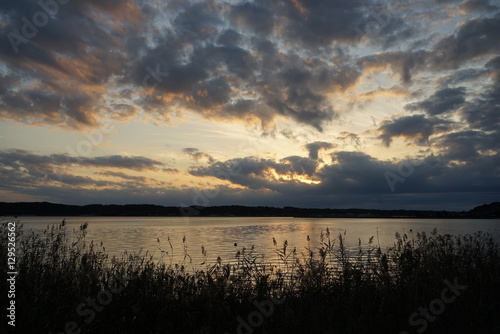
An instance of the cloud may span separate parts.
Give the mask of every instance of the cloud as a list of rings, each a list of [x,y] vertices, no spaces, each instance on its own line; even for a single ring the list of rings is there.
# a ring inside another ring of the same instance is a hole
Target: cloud
[[[261,33],[268,34],[272,32],[274,25],[274,16],[272,12],[267,8],[258,4],[249,2],[244,2],[244,3],[234,6],[231,11],[230,16],[233,23],[242,30],[246,30],[250,29],[256,33]]]
[[[406,110],[413,111],[421,110],[426,112],[429,116],[434,116],[451,112],[456,111],[465,104],[466,89],[463,87],[459,87],[457,88],[445,88],[437,91],[431,96],[427,99],[419,102],[406,105],[405,108]]]
[[[162,163],[145,157],[137,156],[130,156],[130,157],[118,155],[114,155],[112,156],[106,156],[91,158],[82,157],[78,157],[76,160],[79,165],[99,167],[106,167],[128,169],[140,171],[155,170],[164,165]]]
[[[175,168],[165,168],[164,167],[163,172],[170,174],[176,174],[180,173],[180,170]]]
[[[413,71],[414,72],[421,70],[425,68],[426,64],[427,51],[422,50],[394,51],[372,55],[366,56],[358,59],[358,65],[362,67],[366,71],[371,71],[384,69],[388,67],[392,70],[393,73],[399,75],[400,79],[403,83],[408,84],[412,82]]]
[[[126,180],[142,182],[146,182],[147,180],[147,178],[140,176],[133,176],[120,172],[104,171],[106,172],[99,172],[93,173],[97,175],[116,177],[117,178],[118,178]]]
[[[361,146],[361,140],[360,136],[354,133],[344,131],[338,134],[340,135],[337,138],[338,140],[347,141],[352,145],[358,148]]]
[[[458,70],[451,74],[442,77],[438,79],[438,83],[439,83],[441,87],[445,88],[470,81],[475,81],[480,79],[487,75],[487,70],[481,69],[475,68],[477,69],[468,69]]]
[[[387,171],[398,175],[402,167],[406,171],[411,170],[411,174],[405,174],[403,182],[397,183],[397,193],[417,194],[422,193],[439,193],[475,191],[494,192],[500,183],[498,162],[500,155],[480,155],[464,164],[455,164],[456,155],[447,151],[448,144],[461,135],[457,133],[456,137],[440,138],[438,147],[443,147],[444,154],[419,158],[418,163],[412,164],[416,160],[386,161],[377,159],[365,153],[346,151],[335,152],[332,163],[319,166],[315,160],[294,156],[279,160],[263,159],[252,157],[238,158],[205,166],[191,167],[190,175],[201,177],[215,177],[233,184],[257,191],[270,191],[281,196],[286,201],[293,197],[351,195],[371,194],[379,196],[392,192],[384,176]],[[306,175],[312,183],[297,177]],[[470,138],[472,134],[462,134]]]
[[[410,146],[429,146],[429,151],[417,153],[425,162],[397,190],[423,201],[422,193],[490,190],[498,184],[496,167],[500,127],[498,108],[500,104],[500,19],[497,2],[484,0],[448,0],[418,3],[353,0],[311,0],[195,1],[103,0],[71,1],[62,6],[29,38],[25,38],[27,22],[44,9],[35,0],[4,0],[0,28],[0,119],[32,126],[62,127],[66,130],[82,131],[98,127],[105,118],[121,123],[133,120],[168,124],[181,119],[188,113],[218,123],[238,122],[263,134],[282,134],[274,137],[307,149],[306,156],[261,154],[219,161],[188,143],[182,152],[197,162],[183,175],[195,184],[197,178],[216,177],[222,182],[220,199],[272,203],[347,203],[344,194],[361,204],[374,203],[375,194],[383,201],[396,200],[383,192],[388,190],[382,175],[387,170],[397,171],[397,163],[347,149],[361,150],[370,139],[362,134],[377,132],[376,140],[388,147],[399,137]],[[0,175],[8,190],[38,196],[45,192],[51,198],[98,199],[98,195],[124,201],[139,198],[161,201],[155,193],[176,201],[175,194],[189,201],[189,185],[180,190],[163,180],[156,180],[137,174],[150,172],[175,179],[182,171],[149,157],[112,155],[93,157],[75,157],[54,152],[45,155],[15,149],[0,151]],[[353,120],[359,112],[368,113],[373,120]],[[331,163],[321,160],[323,150],[332,157]],[[385,121],[375,123],[376,113],[381,113]]]
[[[183,151],[183,153],[188,154],[191,158],[192,159],[198,161],[203,158],[205,158],[211,163],[215,162],[214,158],[211,156],[205,153],[199,151],[199,149],[195,148],[185,148],[181,151]]]
[[[269,190],[279,192],[293,191],[304,188],[306,183],[302,182],[300,177],[304,176],[309,177],[313,176],[318,165],[317,161],[310,159],[297,156],[290,156],[277,161],[262,158],[250,157],[232,159],[224,162],[216,162],[208,166],[191,167],[189,173],[194,176],[203,177],[215,177],[237,185],[243,186],[249,189],[259,190]]]
[[[274,12],[281,24],[279,28],[280,32],[286,40],[292,41],[301,46],[310,47],[327,47],[335,42],[340,43],[356,43],[361,37],[359,31],[363,30],[369,19],[368,14],[377,8],[370,2],[358,0],[348,1],[336,0],[332,1],[326,0],[305,0],[283,1],[274,1],[262,0],[261,3],[265,3]]]
[[[0,180],[3,190],[25,195],[29,198],[39,198],[66,203],[69,199],[65,198],[64,194],[71,194],[72,198],[76,198],[80,193],[82,201],[87,196],[94,196],[95,194],[108,192],[137,193],[140,188],[152,193],[171,189],[171,183],[142,176],[136,176],[108,169],[113,168],[139,172],[156,171],[163,163],[142,157],[107,156],[90,158],[86,157],[76,158],[61,154],[39,155],[23,150],[0,150]],[[78,171],[83,167],[87,170],[90,166],[93,170],[92,175],[83,174]],[[128,195],[122,195],[125,199]]]
[[[466,12],[485,11],[494,11],[498,9],[499,7],[495,5],[494,5],[488,0],[466,0],[460,5],[461,9],[465,10]]]
[[[500,104],[500,57],[497,56],[484,65],[491,77],[493,82],[489,85],[483,88],[483,91],[475,98],[471,100],[469,104],[464,107],[462,111],[462,116],[470,128],[480,130],[487,132],[494,132],[494,134],[498,133],[500,126],[500,116],[498,111],[498,107]]]
[[[140,171],[156,170],[165,164],[145,157],[137,156],[124,156],[118,155],[94,157],[74,157],[64,154],[40,155],[34,154],[25,150],[18,150],[4,150],[0,151],[0,160],[3,166],[7,166],[11,168],[32,171],[51,171],[55,168],[66,165],[74,165],[92,167],[101,167],[125,169]]]
[[[37,2],[25,0],[13,1],[8,0],[2,4],[7,24],[0,26],[0,48],[3,63],[18,85],[12,86],[0,94],[1,119],[13,119],[31,124],[43,123],[77,128],[97,126],[98,108],[102,101],[100,97],[105,89],[106,82],[125,68],[127,54],[117,51],[123,47],[123,41],[133,36],[134,32],[141,33],[138,24],[143,18],[136,4],[131,1],[104,1],[70,2],[48,11],[53,15],[49,17]],[[32,25],[35,14],[46,19],[46,24]],[[113,27],[113,22],[120,21],[119,25]],[[31,30],[25,28],[31,24]]]
[[[90,1],[60,5],[58,10],[28,43],[21,43],[18,55],[9,41],[9,32],[21,32],[24,24],[23,17],[30,18],[42,9],[36,2],[26,0],[5,2],[6,23],[0,27],[0,48],[8,72],[0,77],[0,117],[32,124],[48,124],[79,129],[98,126],[100,118],[109,117],[122,122],[137,116],[143,111],[151,118],[167,122],[184,111],[192,111],[212,120],[226,120],[260,124],[265,133],[274,130],[276,120],[286,118],[322,131],[339,117],[334,98],[359,84],[362,72],[388,67],[408,85],[416,74],[428,68],[443,70],[457,67],[465,62],[498,52],[498,16],[473,17],[460,25],[455,32],[443,37],[427,50],[411,49],[378,53],[357,58],[349,47],[365,45],[358,33],[369,23],[377,21],[381,28],[377,34],[368,38],[370,47],[392,48],[402,41],[418,37],[417,20],[406,5],[393,3],[383,6],[373,1],[310,0],[276,1],[260,0],[236,3],[211,0],[192,2],[173,1],[165,4],[127,0]],[[471,10],[494,8],[486,1],[466,1],[462,6]]]
[[[301,156],[290,156],[282,159],[281,162],[282,164],[276,166],[276,172],[280,174],[295,176],[298,175],[305,175],[310,177],[314,175],[318,166],[317,159],[300,157]]]
[[[500,38],[496,32],[500,29],[500,17],[498,14],[492,17],[485,17],[473,18],[465,21],[460,25],[456,31],[446,36],[440,36],[439,40],[427,50],[414,48],[405,50],[383,52],[362,57],[357,60],[359,66],[365,71],[377,71],[390,68],[394,74],[397,74],[402,82],[406,84],[412,83],[413,77],[420,72],[429,70],[438,71],[444,71],[452,69],[456,69],[465,64],[490,56],[498,54],[500,47]],[[466,74],[472,75],[473,71],[469,71],[458,74],[463,76]]]
[[[318,154],[320,150],[324,150],[333,148],[335,145],[331,143],[325,142],[316,141],[316,142],[306,144],[306,148],[309,152],[309,159],[318,160]]]
[[[446,134],[438,138],[436,138],[434,146],[441,149],[442,154],[448,161],[456,161],[471,162],[478,157],[482,157],[482,153],[486,152],[497,151],[500,149],[500,132],[493,133],[488,134],[481,131],[469,130],[462,131],[456,132]]]
[[[42,8],[31,0],[7,1],[8,25],[0,27],[0,50],[5,51],[3,60],[9,73],[4,79],[9,82],[19,82],[18,87],[0,85],[0,117],[32,124],[47,124],[78,129],[97,126],[101,117],[109,117],[119,121],[125,121],[138,116],[141,109],[149,116],[167,122],[181,111],[196,112],[210,119],[259,123],[266,132],[273,128],[275,119],[288,118],[321,131],[338,115],[330,100],[331,94],[342,92],[356,84],[360,74],[347,57],[332,64],[321,56],[312,58],[292,47],[282,50],[283,39],[291,38],[308,46],[314,54],[319,45],[308,36],[324,40],[344,40],[355,37],[352,25],[343,26],[350,18],[362,19],[364,6],[360,0],[348,4],[341,1],[318,3],[308,1],[278,4],[273,2],[259,1],[234,4],[209,0],[194,3],[175,1],[163,5],[143,2],[141,9],[134,1],[89,1],[84,4],[70,3],[60,6],[58,13],[26,44],[19,45],[19,54],[15,53],[7,38],[10,32],[21,31],[23,27],[22,17],[31,17]],[[317,22],[326,15],[330,18],[328,25]],[[332,21],[331,17],[336,17],[343,22]]]
[[[394,138],[403,137],[406,141],[411,140],[419,146],[429,145],[429,140],[430,136],[446,131],[450,129],[450,122],[434,118],[434,119],[427,118],[423,115],[415,115],[413,116],[405,116],[389,121],[384,121],[378,129],[381,134],[377,137],[382,140],[383,144],[388,147],[390,146]]]
[[[391,163],[380,161],[364,153],[358,152],[341,151],[332,155],[333,160],[332,164],[324,166],[318,173],[321,183],[319,187],[318,192],[326,194],[338,194],[343,193],[347,194],[374,193],[382,193],[386,192],[388,188],[383,175],[386,170],[390,170],[393,167]]]
[[[463,118],[469,123],[470,128],[483,130],[484,131],[498,131],[500,124],[500,119],[498,109],[499,102],[500,86],[496,86],[482,94],[482,97],[475,100],[463,110]]]
[[[500,16],[496,15],[495,17],[489,18],[479,18],[470,20],[466,22],[459,28],[457,32],[440,40],[429,54],[428,62],[431,67],[439,70],[454,69],[467,62],[482,57],[496,54],[500,49],[500,35],[497,33],[500,29]]]
[[[71,174],[71,168],[62,175],[62,180],[52,171],[51,158],[57,164],[58,157],[36,155],[25,152],[1,152],[0,157],[0,179],[4,190],[63,203],[130,203],[145,202],[166,205],[221,205],[225,204],[262,205],[295,205],[303,207],[376,207],[395,208],[428,207],[425,198],[454,209],[459,208],[472,196],[491,199],[498,195],[500,157],[498,153],[484,155],[481,150],[493,142],[485,135],[478,133],[458,133],[436,139],[437,148],[442,148],[443,154],[421,158],[418,165],[414,165],[410,175],[405,175],[405,181],[397,184],[397,195],[392,193],[384,176],[386,172],[398,174],[402,164],[408,165],[413,160],[393,161],[380,160],[362,152],[339,151],[334,154],[332,163],[319,165],[317,161],[306,157],[291,156],[276,160],[248,157],[219,161],[206,166],[191,167],[190,174],[197,177],[214,177],[226,182],[210,190],[174,187],[168,183],[114,171],[104,170],[95,172],[98,178]],[[472,160],[470,155],[464,155],[465,163],[456,164],[457,154],[466,153],[463,145],[467,145],[467,138],[475,138],[478,144]],[[200,203],[204,191],[218,194],[209,198],[207,202]],[[448,199],[442,202],[443,195]]]

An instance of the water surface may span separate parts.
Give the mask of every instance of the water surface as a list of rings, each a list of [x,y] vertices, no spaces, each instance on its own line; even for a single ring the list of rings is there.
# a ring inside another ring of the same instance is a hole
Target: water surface
[[[188,247],[187,252],[193,259],[193,264],[202,262],[201,246],[205,246],[208,255],[207,260],[212,263],[220,256],[224,262],[234,262],[236,252],[243,247],[249,248],[254,244],[256,252],[263,253],[270,262],[276,261],[277,257],[273,243],[273,236],[280,247],[287,239],[290,250],[295,246],[300,253],[308,245],[307,236],[311,239],[309,246],[318,246],[321,232],[329,229],[332,239],[337,238],[339,234],[345,235],[348,248],[352,250],[356,249],[360,238],[362,245],[367,245],[369,238],[373,236],[373,245],[379,245],[384,249],[394,245],[396,232],[415,237],[417,232],[430,233],[435,227],[440,234],[470,234],[480,231],[493,233],[500,241],[500,219],[461,219],[365,218],[332,218],[246,217],[191,217],[187,219],[180,217],[68,217],[66,221],[69,234],[78,229],[81,224],[88,222],[86,239],[104,243],[105,251],[112,255],[120,255],[127,251],[128,253],[147,252],[157,258],[162,254],[161,250],[166,251],[171,258],[164,255],[164,261],[182,262],[184,258],[184,246]],[[18,217],[19,221],[24,225],[24,230],[31,229],[38,233],[48,226],[60,223],[65,217]],[[168,238],[170,238],[173,250],[171,250]]]

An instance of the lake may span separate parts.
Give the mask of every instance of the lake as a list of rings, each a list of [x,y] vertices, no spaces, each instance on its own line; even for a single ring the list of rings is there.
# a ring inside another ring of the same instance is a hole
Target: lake
[[[184,257],[184,245],[187,245],[187,253],[192,257],[194,265],[202,262],[201,246],[205,247],[208,255],[207,262],[214,263],[219,255],[226,264],[235,261],[235,253],[243,247],[249,248],[254,244],[256,252],[264,254],[267,260],[273,262],[278,259],[273,242],[273,236],[280,247],[286,239],[290,250],[296,247],[298,251],[305,251],[304,247],[308,245],[307,237],[310,236],[310,245],[314,247],[318,245],[321,232],[328,228],[333,240],[341,233],[346,237],[348,249],[354,251],[357,247],[360,238],[362,245],[367,245],[369,238],[373,236],[374,246],[379,244],[384,249],[394,245],[396,232],[406,233],[411,237],[410,229],[415,237],[417,232],[431,233],[435,227],[440,234],[471,234],[479,231],[490,232],[500,241],[500,219],[459,219],[365,218],[328,218],[252,217],[170,217],[67,217],[66,224],[70,236],[81,224],[88,222],[86,239],[102,242],[107,254],[121,256],[125,250],[129,253],[147,252],[157,258],[162,254],[161,249],[173,257],[163,256],[165,262],[181,263]],[[44,230],[49,225],[59,224],[65,217],[17,217],[26,230],[31,229],[38,233]],[[169,237],[173,248],[172,252],[167,238]],[[187,239],[183,245],[183,236]]]

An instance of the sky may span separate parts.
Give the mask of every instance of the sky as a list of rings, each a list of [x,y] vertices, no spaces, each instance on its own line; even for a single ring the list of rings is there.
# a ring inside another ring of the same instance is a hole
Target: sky
[[[500,0],[256,0],[252,1],[216,0],[189,1],[129,0],[2,0],[0,7],[0,202],[41,201],[68,204],[155,204],[168,206],[261,205],[283,207],[464,210],[500,199]]]

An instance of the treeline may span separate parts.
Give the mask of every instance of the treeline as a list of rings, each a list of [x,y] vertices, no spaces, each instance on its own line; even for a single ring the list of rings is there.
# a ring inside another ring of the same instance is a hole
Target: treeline
[[[456,212],[452,211],[397,210],[353,209],[322,209],[287,207],[282,208],[263,206],[252,207],[248,206],[212,206],[208,207],[196,206],[187,207],[165,206],[145,204],[113,205],[105,205],[95,204],[82,206],[58,204],[43,202],[20,202],[14,203],[0,202],[0,216],[25,216],[29,215],[40,216],[228,216],[251,217],[303,217],[326,218],[393,218],[397,217],[404,218],[408,217],[421,218],[500,218],[500,202],[496,202],[479,206],[469,211]]]

